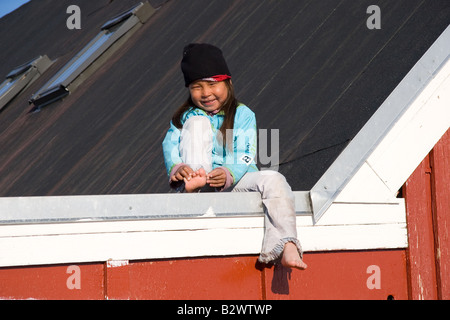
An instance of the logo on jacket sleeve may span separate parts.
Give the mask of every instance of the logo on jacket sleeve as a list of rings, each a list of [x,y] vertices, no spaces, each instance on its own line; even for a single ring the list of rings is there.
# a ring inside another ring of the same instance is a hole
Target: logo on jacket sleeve
[[[247,155],[244,155],[239,159],[243,162],[248,165],[253,161],[253,158]]]

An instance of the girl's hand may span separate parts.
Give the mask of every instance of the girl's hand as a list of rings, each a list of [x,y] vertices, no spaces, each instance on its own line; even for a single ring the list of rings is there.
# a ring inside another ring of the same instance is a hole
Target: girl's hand
[[[223,169],[219,168],[217,168],[210,172],[207,176],[207,184],[208,184],[212,187],[218,188],[224,186],[226,182],[226,173]]]
[[[180,181],[184,181],[185,177],[188,180],[192,179],[190,178],[196,175],[192,168],[187,165],[182,165],[171,177],[171,181],[176,182]]]

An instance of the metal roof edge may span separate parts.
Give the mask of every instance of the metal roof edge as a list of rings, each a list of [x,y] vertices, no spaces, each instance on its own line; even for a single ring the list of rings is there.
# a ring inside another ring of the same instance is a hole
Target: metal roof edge
[[[13,224],[53,223],[99,221],[170,219],[212,217],[260,216],[264,214],[261,197],[258,192],[223,192],[219,193],[197,193],[193,194],[179,193],[156,194],[116,195],[59,196],[29,197],[6,197],[0,198],[0,225]],[[308,192],[294,192],[297,215],[311,215]]]

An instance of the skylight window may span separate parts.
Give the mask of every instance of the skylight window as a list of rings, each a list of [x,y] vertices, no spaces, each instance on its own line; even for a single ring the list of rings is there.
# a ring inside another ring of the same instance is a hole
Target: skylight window
[[[76,83],[81,73],[86,72],[89,67],[92,72],[99,67],[99,63],[94,66],[99,57],[103,55],[125,34],[135,30],[142,24],[146,22],[153,13],[154,9],[150,6],[148,2],[142,3],[142,2],[137,5],[106,22],[101,28],[100,33],[92,40],[79,52],[62,68],[37,92],[32,96],[29,102],[34,105],[31,111],[37,110],[68,95],[80,83]]]
[[[42,74],[52,63],[47,56],[40,56],[30,61],[15,68],[6,76],[6,80],[0,84],[0,111],[17,95],[26,87],[28,86]]]

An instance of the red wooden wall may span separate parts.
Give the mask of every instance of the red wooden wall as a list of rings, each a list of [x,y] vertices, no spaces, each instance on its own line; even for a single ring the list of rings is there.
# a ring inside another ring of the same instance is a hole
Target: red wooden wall
[[[291,270],[281,267],[262,268],[256,264],[257,256],[251,256],[147,261],[136,261],[115,266],[110,264],[80,264],[78,274],[71,271],[70,266],[49,266],[0,269],[0,299],[154,299],[191,300],[196,299],[217,300],[230,299],[235,300],[290,299],[386,299],[391,296],[397,299],[408,299],[406,259],[406,252],[402,250],[382,251],[312,253],[304,255],[309,267],[306,271]],[[74,287],[75,282],[79,284],[78,288]]]
[[[409,262],[410,298],[415,299],[450,299],[450,243],[449,239],[450,217],[450,131],[447,132],[440,141],[420,165],[405,184],[403,192],[406,199],[409,245],[408,256]]]

